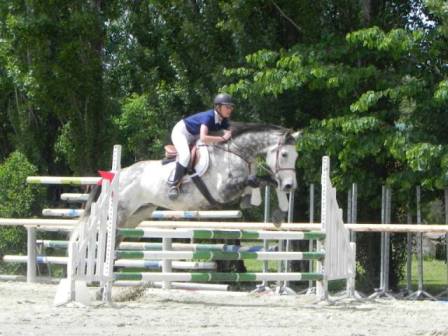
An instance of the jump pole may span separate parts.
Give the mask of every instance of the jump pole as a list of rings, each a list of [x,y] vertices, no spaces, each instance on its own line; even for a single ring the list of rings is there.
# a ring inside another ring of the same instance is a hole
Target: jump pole
[[[209,211],[159,211],[157,210],[152,213],[151,218],[154,219],[174,220],[179,219],[216,219],[220,218],[227,219],[234,219],[242,217],[242,212],[238,210]],[[63,217],[70,217],[68,218],[79,217],[84,214],[84,209],[70,208],[72,209],[42,209],[42,216]]]
[[[272,223],[248,222],[207,222],[177,221],[173,222],[153,221],[149,221],[140,222],[139,228],[196,228],[219,229],[235,229],[277,231],[282,230],[294,232],[295,231],[310,231],[319,230],[321,224],[317,223],[283,223],[279,229]],[[358,223],[356,224],[345,224],[345,228],[357,232],[385,232],[408,233],[423,233],[427,232],[444,234],[448,233],[448,225],[442,224],[419,225],[415,224],[398,224]],[[13,226],[36,227],[37,230],[47,230],[51,229],[60,230],[72,230],[78,220],[66,219],[46,219],[42,218],[30,219],[22,219],[0,218],[0,226]]]
[[[85,202],[88,200],[89,194],[85,193],[62,193],[60,197],[61,199],[61,200],[69,202]]]
[[[149,260],[127,259],[117,259],[114,265],[120,267],[130,267],[150,269],[162,269],[162,261],[158,260]],[[172,263],[173,269],[184,270],[216,270],[216,262],[188,261],[190,262],[182,261],[175,261]],[[40,255],[35,258],[35,264],[44,264],[67,265],[68,257],[58,256],[50,256]],[[10,263],[27,263],[29,257],[24,255],[4,255],[2,261]]]
[[[44,176],[30,176],[25,180],[29,184],[37,184],[60,185],[70,185],[74,186],[89,185],[94,185],[98,183],[101,179],[101,177],[66,177]]]

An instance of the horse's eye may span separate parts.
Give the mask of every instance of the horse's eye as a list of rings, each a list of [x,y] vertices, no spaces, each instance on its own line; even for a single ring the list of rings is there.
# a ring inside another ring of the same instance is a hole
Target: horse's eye
[[[283,158],[285,158],[289,155],[288,154],[287,152],[282,152],[282,154],[281,154]]]

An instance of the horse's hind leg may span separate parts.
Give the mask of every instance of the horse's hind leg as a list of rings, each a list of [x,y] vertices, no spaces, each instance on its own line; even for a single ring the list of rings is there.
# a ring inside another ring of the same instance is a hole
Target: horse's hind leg
[[[152,204],[146,204],[139,208],[139,209],[129,216],[126,216],[126,221],[124,222],[119,222],[117,227],[133,228],[138,226],[142,221],[146,219],[150,219],[153,211],[156,209],[156,206]],[[115,245],[118,249],[120,242],[121,244],[122,238],[117,236],[116,239],[116,245]]]
[[[139,208],[127,218],[126,222],[122,223],[122,227],[133,228],[137,226],[144,220],[152,219],[151,218],[151,216],[153,212],[156,208],[156,206],[152,204],[146,204],[144,205],[143,205]]]

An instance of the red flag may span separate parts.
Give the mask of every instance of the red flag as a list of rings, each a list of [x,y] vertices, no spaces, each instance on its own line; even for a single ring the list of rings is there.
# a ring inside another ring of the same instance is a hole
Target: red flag
[[[115,173],[110,171],[101,171],[99,170],[98,172],[101,177],[97,184],[100,185],[102,185],[102,181],[105,179],[110,181],[111,183],[115,175]]]

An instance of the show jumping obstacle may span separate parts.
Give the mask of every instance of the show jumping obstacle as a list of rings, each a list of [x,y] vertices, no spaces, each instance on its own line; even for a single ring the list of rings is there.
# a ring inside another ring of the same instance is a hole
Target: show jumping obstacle
[[[78,220],[48,219],[0,219],[0,225],[25,226],[28,231],[28,256],[17,256],[7,255],[3,256],[3,261],[12,262],[28,262],[27,280],[33,283],[34,279],[32,275],[36,268],[36,263],[66,264],[68,257],[36,256],[35,230],[71,231]],[[345,227],[353,232],[376,232],[421,233],[427,232],[448,234],[448,225],[442,225],[368,224],[346,224]],[[234,230],[238,229],[253,230],[273,230],[272,223],[249,223],[177,221],[175,222],[164,222],[162,228],[205,229],[229,229]],[[205,251],[244,252],[267,252],[259,246],[250,247],[220,244],[186,244],[172,243],[169,251]],[[96,183],[101,179],[97,177],[87,178],[53,178],[30,177],[28,182],[48,182],[52,184],[66,183],[70,185],[80,185]],[[144,251],[161,251],[164,243],[146,243],[122,242],[119,250]],[[282,229],[294,231],[305,230],[317,230],[321,229],[321,224],[289,223],[282,225]],[[85,202],[89,194],[62,194],[61,199],[72,202]],[[59,241],[38,241],[37,243],[45,247],[58,248],[67,248],[69,242]],[[144,259],[132,259],[128,256],[126,260],[139,264],[152,262],[157,264],[158,268],[171,260],[162,258],[157,261],[148,261]],[[163,223],[157,221],[143,221],[139,227],[159,228]],[[143,284],[144,280],[138,281],[115,281],[114,284]],[[169,282],[173,288],[178,288],[178,286],[187,287],[189,283],[181,283]],[[172,213],[161,215],[169,219],[177,219],[182,217]],[[10,280],[24,278],[19,276],[0,276],[0,278]],[[187,212],[183,212],[185,218],[210,218],[202,216],[195,217]],[[239,258],[258,258],[256,254],[246,254]],[[207,257],[203,255],[189,255],[193,260],[199,256]],[[354,219],[349,214],[349,222],[356,223]],[[161,282],[156,282],[152,285],[163,286]],[[140,274],[134,279],[144,279]],[[173,266],[179,261],[172,261]],[[59,213],[63,218],[65,213]],[[116,260],[115,266],[120,265]],[[225,254],[219,257],[226,258]],[[353,211],[351,205],[348,209]],[[154,217],[158,218],[155,211]],[[143,254],[140,258],[147,257]],[[310,218],[310,223],[314,220]]]
[[[74,300],[83,295],[78,293],[83,286],[77,286],[78,282],[82,284],[98,281],[103,289],[103,301],[111,302],[112,282],[116,280],[160,281],[168,282],[175,281],[217,282],[222,281],[305,281],[314,280],[317,284],[317,295],[319,299],[328,299],[328,280],[346,279],[349,291],[354,291],[354,266],[355,250],[349,241],[349,232],[344,227],[342,220],[342,211],[338,208],[335,189],[331,187],[329,176],[329,158],[323,158],[322,177],[322,211],[321,230],[317,232],[302,232],[254,230],[159,229],[150,228],[136,229],[121,228],[117,230],[115,226],[119,175],[119,147],[115,147],[113,169],[115,176],[111,183],[105,181],[100,197],[92,206],[92,211],[88,221],[84,222],[85,226],[77,227],[73,232],[69,245],[69,262],[67,272],[68,279],[59,288],[59,302]],[[299,273],[292,272],[266,273],[182,272],[169,272],[171,265],[163,268],[161,272],[123,272],[113,273],[115,257],[126,258],[121,260],[146,260],[146,258],[158,259],[167,264],[174,260],[184,259],[197,261],[234,260],[256,259],[261,260],[315,260],[318,266],[317,272]],[[212,240],[219,239],[262,240],[300,240],[307,239],[318,240],[317,252],[241,252],[207,251],[192,252],[184,251],[172,251],[172,239],[178,238],[203,239]],[[137,251],[115,251],[114,245],[116,236],[139,238],[165,238],[162,242],[164,249],[160,251],[141,252]]]

